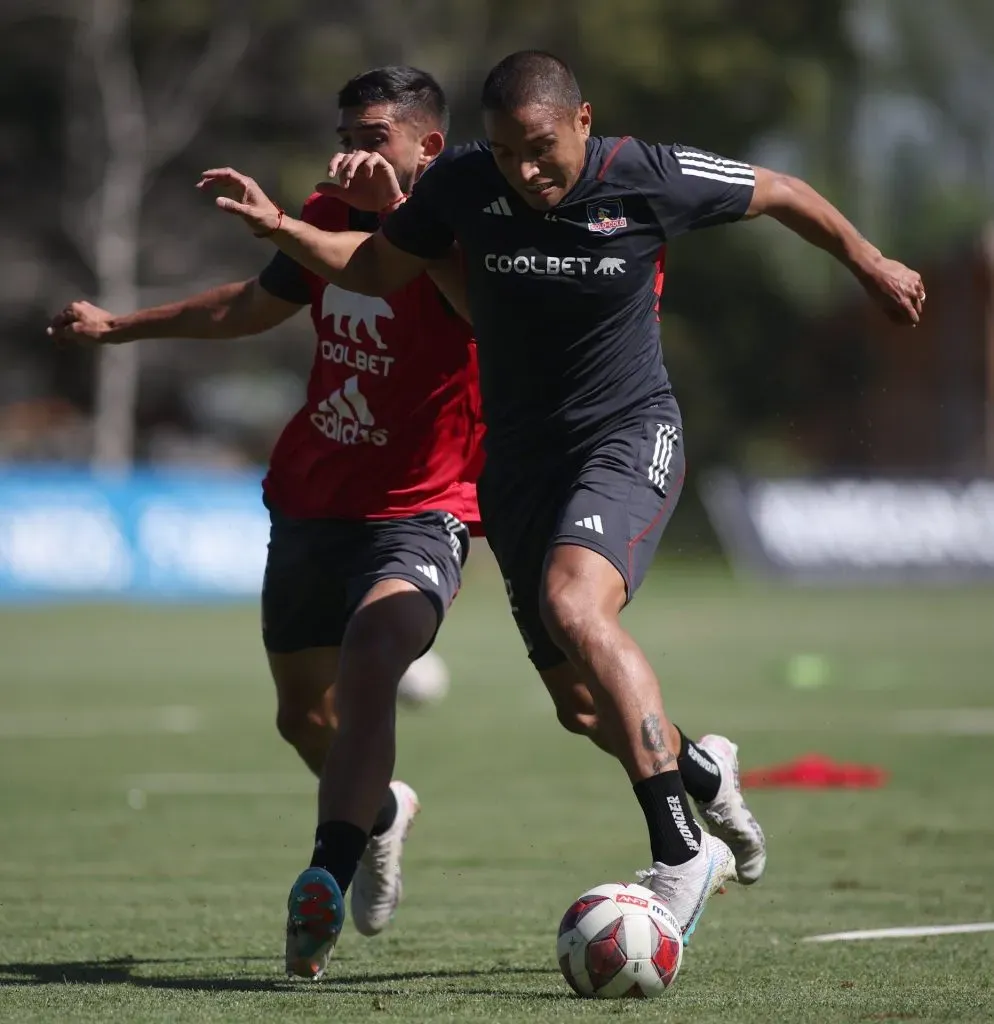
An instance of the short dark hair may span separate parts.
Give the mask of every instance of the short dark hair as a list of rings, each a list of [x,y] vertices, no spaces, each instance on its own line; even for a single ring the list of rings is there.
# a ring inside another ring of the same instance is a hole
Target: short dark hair
[[[582,102],[582,95],[573,71],[564,61],[550,53],[538,50],[527,50],[514,53],[501,60],[489,73],[483,87],[482,104],[484,110],[496,112],[510,112],[533,104],[550,105],[558,110],[575,111]]]
[[[449,110],[444,92],[436,80],[426,72],[410,66],[392,65],[369,70],[350,79],[338,93],[339,109],[379,104],[393,104],[405,120],[429,122],[443,132],[447,132],[449,125]]]

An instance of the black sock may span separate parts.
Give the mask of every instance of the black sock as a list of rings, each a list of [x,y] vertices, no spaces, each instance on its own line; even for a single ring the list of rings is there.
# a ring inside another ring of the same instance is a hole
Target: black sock
[[[677,762],[681,778],[688,794],[696,800],[706,803],[712,801],[717,795],[721,780],[720,768],[707,752],[688,738],[682,731],[678,729],[681,739],[681,747]]]
[[[672,866],[684,863],[692,859],[700,851],[701,831],[693,815],[679,771],[671,770],[644,779],[634,784],[633,789],[643,810],[648,828],[653,860]]]
[[[343,821],[328,821],[319,825],[315,834],[315,844],[310,867],[322,867],[333,876],[344,894],[351,882],[359,861],[366,849],[368,838],[364,831],[351,823]]]
[[[398,809],[396,797],[392,789],[388,788],[386,797],[371,830],[371,836],[375,837],[381,835],[390,829],[395,821]]]

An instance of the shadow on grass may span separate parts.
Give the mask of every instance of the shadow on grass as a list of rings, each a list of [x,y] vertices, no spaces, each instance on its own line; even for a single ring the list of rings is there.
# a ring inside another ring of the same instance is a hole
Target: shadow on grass
[[[179,966],[229,963],[233,965],[273,964],[273,957],[142,958],[122,957],[104,960],[53,962],[28,962],[0,964],[0,988],[29,985],[131,985],[142,988],[199,992],[305,992],[314,996],[338,994],[405,997],[421,993],[400,987],[405,982],[428,981],[432,994],[506,996],[545,1000],[571,999],[570,992],[528,992],[500,987],[501,977],[559,975],[555,970],[543,968],[505,967],[458,970],[399,971],[374,973],[334,973],[314,985],[279,976],[270,978],[258,977],[179,975],[174,973],[146,974],[143,969]],[[471,979],[494,979],[493,987],[469,988],[457,983]]]

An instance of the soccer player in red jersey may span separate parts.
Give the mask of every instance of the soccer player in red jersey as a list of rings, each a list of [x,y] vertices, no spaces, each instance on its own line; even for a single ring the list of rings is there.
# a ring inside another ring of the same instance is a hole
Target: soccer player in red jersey
[[[290,893],[287,933],[287,972],[314,978],[323,971],[343,923],[343,894],[354,880],[351,902],[355,926],[366,935],[385,928],[401,896],[400,856],[404,839],[419,806],[413,789],[391,778],[395,756],[395,706],[398,683],[413,662],[428,650],[458,590],[471,527],[479,522],[475,483],[482,459],[482,428],[475,347],[470,329],[437,288],[450,268],[444,259],[391,295],[373,298],[330,285],[279,252],[256,278],[212,289],[173,304],[119,316],[78,301],[54,318],[47,333],[58,339],[113,344],[148,338],[231,338],[261,333],[309,306],[318,341],[304,405],[289,422],[275,446],[263,488],[272,528],[262,596],[262,633],[278,695],[277,729],[319,777],[319,820],[312,863]],[[339,92],[341,146],[376,153],[394,174],[398,201],[444,147],[449,114],[443,91],[430,75],[410,67],[385,67],[356,76]],[[332,196],[313,194],[304,205],[302,219],[326,231],[376,231],[381,220],[376,211],[359,211]]]

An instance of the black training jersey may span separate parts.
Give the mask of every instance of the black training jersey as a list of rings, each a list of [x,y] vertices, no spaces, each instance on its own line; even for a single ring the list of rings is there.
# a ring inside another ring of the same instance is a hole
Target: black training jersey
[[[581,178],[558,205],[547,212],[531,209],[504,180],[485,142],[444,152],[417,184],[409,200],[383,223],[384,234],[397,248],[425,258],[439,258],[456,240],[464,252],[469,300],[478,346],[489,464],[557,457],[588,449],[623,420],[653,409],[665,422],[680,422],[659,345],[658,308],[666,243],[683,232],[742,218],[751,201],[755,176],[751,166],[678,145],[655,145],[627,138],[590,138]]]

